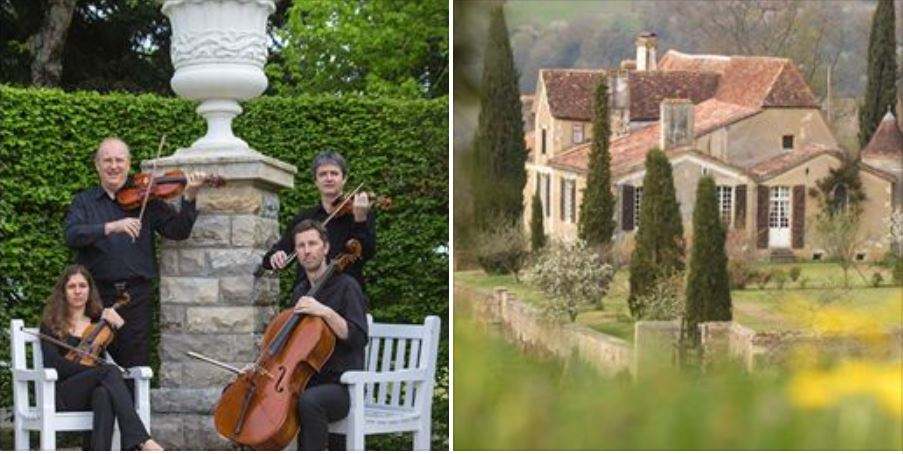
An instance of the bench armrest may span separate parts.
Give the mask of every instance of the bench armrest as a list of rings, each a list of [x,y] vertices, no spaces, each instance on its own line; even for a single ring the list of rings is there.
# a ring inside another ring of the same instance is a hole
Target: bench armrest
[[[344,384],[355,384],[374,383],[404,381],[426,381],[426,371],[419,369],[403,369],[398,371],[384,372],[356,371],[349,371],[342,374],[339,381]]]
[[[134,379],[136,380],[141,379],[150,380],[153,376],[153,372],[151,368],[146,366],[137,366],[135,367],[127,368],[123,378],[130,379]]]
[[[55,368],[46,368],[39,370],[28,370],[12,369],[13,381],[24,381],[47,382],[53,382],[57,381],[58,376]]]

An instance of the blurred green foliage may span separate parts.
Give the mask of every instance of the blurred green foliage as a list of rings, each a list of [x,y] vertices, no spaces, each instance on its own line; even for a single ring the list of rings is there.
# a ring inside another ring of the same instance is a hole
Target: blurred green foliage
[[[392,211],[377,214],[378,252],[365,269],[373,314],[377,321],[421,324],[425,315],[436,314],[444,319],[443,333],[447,333],[448,283],[448,99],[402,100],[323,96],[304,96],[293,98],[264,97],[244,104],[245,113],[235,120],[235,133],[247,141],[252,148],[299,167],[295,189],[280,192],[280,229],[304,205],[312,204],[318,199],[308,169],[315,152],[327,147],[341,151],[350,164],[350,184],[364,182],[367,190],[394,198]],[[72,258],[63,241],[64,219],[73,194],[98,182],[90,157],[102,137],[118,135],[131,145],[135,170],[143,159],[154,158],[161,133],[168,137],[163,155],[170,155],[177,146],[185,146],[204,133],[204,125],[190,101],[149,95],[99,94],[88,92],[64,93],[58,90],[19,89],[0,86],[0,295],[3,302],[0,326],[8,327],[10,318],[22,318],[32,327],[38,322],[42,305],[58,273]],[[434,402],[433,449],[447,449],[447,377],[440,377]],[[9,371],[0,370],[0,407],[11,405]],[[0,360],[9,360],[9,338],[5,328],[0,329]],[[439,370],[447,375],[448,344],[444,334],[439,356]],[[380,448],[403,449],[397,438],[377,437],[374,443]],[[287,305],[292,278],[283,278],[281,306]]]
[[[706,375],[687,375],[674,371],[662,371],[634,382],[625,374],[611,378],[603,377],[577,359],[562,361],[509,344],[499,333],[473,321],[462,308],[465,302],[457,298],[455,311],[454,448],[460,450],[796,450],[871,450],[900,450],[903,445],[900,417],[889,413],[871,396],[853,396],[827,408],[811,409],[795,406],[788,391],[792,378],[781,373],[748,374],[729,367]]]

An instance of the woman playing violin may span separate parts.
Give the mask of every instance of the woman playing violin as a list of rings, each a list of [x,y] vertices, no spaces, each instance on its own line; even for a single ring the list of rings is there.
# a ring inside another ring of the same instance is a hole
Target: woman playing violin
[[[294,227],[304,220],[308,219],[322,222],[329,217],[342,201],[343,188],[347,181],[348,171],[345,159],[338,153],[331,151],[325,151],[319,153],[314,159],[312,167],[312,175],[320,196],[320,202],[314,206],[302,209],[288,225],[280,240],[273,246],[263,258],[262,266],[267,269],[280,270],[288,265],[288,255],[294,251],[294,244],[292,234]],[[363,256],[345,272],[353,277],[363,289],[364,285],[362,270],[364,263],[375,254],[376,244],[376,236],[374,215],[370,208],[369,196],[365,193],[359,193],[346,203],[351,206],[351,213],[335,216],[326,227],[330,249],[328,258],[332,259],[342,251],[346,243],[351,239],[357,239],[363,247]],[[298,270],[298,282],[307,278],[299,263]]]
[[[86,366],[65,358],[68,351],[45,340],[41,342],[44,367],[56,368],[58,376],[56,387],[56,410],[61,411],[74,411],[93,410],[93,427],[90,437],[90,450],[110,450],[115,419],[119,421],[123,449],[163,450],[151,437],[134,409],[132,397],[127,388],[120,369],[110,365]],[[81,336],[92,323],[102,319],[116,329],[121,328],[126,322],[113,308],[103,309],[98,291],[88,270],[80,265],[68,266],[57,280],[52,293],[46,302],[42,319],[41,332],[75,347],[79,345]]]

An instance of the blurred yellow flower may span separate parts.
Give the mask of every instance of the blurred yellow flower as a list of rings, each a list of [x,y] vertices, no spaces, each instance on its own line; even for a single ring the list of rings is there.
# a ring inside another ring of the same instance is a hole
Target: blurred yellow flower
[[[881,408],[897,418],[903,419],[903,362],[880,363],[861,361],[846,361],[829,370],[808,369],[798,372],[789,383],[788,390],[791,400],[795,405],[804,408],[823,408],[837,404],[841,400],[848,397],[867,396],[873,398]]]

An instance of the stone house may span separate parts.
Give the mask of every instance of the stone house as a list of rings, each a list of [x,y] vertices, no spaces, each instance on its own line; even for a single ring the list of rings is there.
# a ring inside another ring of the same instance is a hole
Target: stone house
[[[525,196],[525,225],[529,225],[532,195],[539,190],[544,212],[544,228],[552,240],[574,240],[588,169],[595,86],[604,77],[609,87],[613,192],[617,197],[615,241],[629,250],[638,224],[646,152],[659,146],[670,159],[686,235],[692,235],[691,222],[697,183],[701,175],[711,175],[716,181],[723,222],[759,257],[820,259],[824,254],[812,235],[813,216],[819,208],[815,196],[816,182],[840,165],[844,155],[803,77],[790,59],[756,56],[692,55],[671,50],[656,62],[654,33],[641,35],[637,40],[637,59],[612,70],[543,69],[539,72],[536,92],[531,100],[534,128],[525,138],[529,150]],[[894,207],[899,205],[900,169],[867,159],[860,172],[866,198],[862,229],[866,241],[857,257],[862,260],[880,260],[888,248],[885,220]],[[890,143],[899,146],[903,139],[878,139],[880,144]],[[876,145],[879,155],[892,160],[894,156]],[[894,133],[884,126],[875,137]]]

